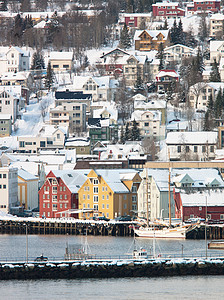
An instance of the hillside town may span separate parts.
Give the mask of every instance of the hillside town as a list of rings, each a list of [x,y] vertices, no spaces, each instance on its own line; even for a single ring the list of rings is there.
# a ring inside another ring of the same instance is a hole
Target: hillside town
[[[220,0],[201,1],[158,2],[143,0],[74,2],[25,0],[19,1],[2,0],[0,6],[0,21],[2,28],[0,35],[0,210],[2,214],[49,219],[70,218],[92,220],[127,219],[147,219],[151,221],[175,218],[184,222],[193,219],[201,220],[206,218],[211,222],[224,223],[224,6]]]

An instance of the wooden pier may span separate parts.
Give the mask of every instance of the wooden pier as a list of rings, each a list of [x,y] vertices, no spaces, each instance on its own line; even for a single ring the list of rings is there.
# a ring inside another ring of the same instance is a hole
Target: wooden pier
[[[87,233],[87,235],[102,236],[134,236],[133,228],[133,224],[130,222],[111,222],[85,221],[77,221],[53,219],[48,220],[46,219],[34,219],[30,220],[25,218],[22,219],[20,218],[13,220],[0,220],[0,234],[29,234],[52,235],[63,235],[67,234],[72,235],[78,235]],[[214,240],[224,239],[224,224],[220,225],[206,225],[207,239]],[[187,232],[187,239],[205,239],[205,226],[202,224],[197,224],[199,225],[193,226],[191,230]]]
[[[55,219],[55,221],[38,219],[37,221],[32,220],[32,221],[24,219],[22,220],[0,220],[0,234],[31,234],[52,235],[56,234],[59,235],[63,235],[67,234],[72,235],[78,235],[83,234],[87,232],[88,235],[103,236],[133,236],[132,224],[123,222],[113,223],[105,222],[74,222],[63,220],[59,220]]]

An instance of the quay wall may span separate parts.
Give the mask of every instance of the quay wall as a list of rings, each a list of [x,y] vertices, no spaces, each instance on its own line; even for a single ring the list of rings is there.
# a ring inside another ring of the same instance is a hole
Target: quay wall
[[[71,279],[94,278],[113,278],[136,277],[147,277],[170,276],[201,275],[224,275],[224,259],[195,259],[187,260],[181,259],[171,260],[155,260],[133,261],[112,261],[79,261],[67,262],[67,261],[55,263],[56,262],[36,263],[0,263],[0,280],[5,280],[18,279],[22,280],[31,279]]]
[[[34,219],[30,220],[26,218],[19,218],[17,219],[12,219],[8,220],[0,219],[0,234],[34,234],[47,235],[51,234],[64,235],[66,234],[71,235],[82,235],[87,233],[87,235],[102,236],[134,236],[133,225],[137,225],[137,223],[125,222],[107,222],[82,220],[70,221],[55,219],[48,220],[38,219]],[[209,239],[224,239],[224,224],[220,225],[206,225],[207,237]],[[189,239],[205,239],[205,227],[202,223],[197,225],[192,227],[187,233],[186,238]]]

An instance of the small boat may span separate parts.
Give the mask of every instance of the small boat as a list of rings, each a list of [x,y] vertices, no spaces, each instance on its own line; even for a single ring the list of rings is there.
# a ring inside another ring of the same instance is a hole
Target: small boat
[[[209,249],[224,250],[224,241],[210,241],[212,242],[208,243],[208,249]]]
[[[177,239],[185,239],[186,237],[187,227],[183,227],[177,226],[179,227],[169,228],[165,227],[161,229],[160,228],[150,227],[141,227],[138,229],[134,229],[135,233],[138,237],[145,238],[158,238]]]
[[[134,248],[132,258],[135,259],[147,259],[148,257],[147,251],[141,247],[139,250],[135,249]]]

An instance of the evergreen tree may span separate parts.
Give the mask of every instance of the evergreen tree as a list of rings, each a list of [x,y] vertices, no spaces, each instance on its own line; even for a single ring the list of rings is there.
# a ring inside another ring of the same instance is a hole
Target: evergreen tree
[[[214,105],[214,114],[216,118],[221,117],[222,113],[223,105],[223,101],[222,97],[223,99],[222,95],[221,90],[220,88],[216,98]]]
[[[164,68],[164,48],[163,43],[160,43],[158,48],[158,52],[157,57],[160,61],[159,66],[159,70],[165,69]]]
[[[221,79],[220,74],[218,69],[218,65],[216,61],[216,59],[214,59],[214,61],[212,65],[212,69],[210,75],[209,81],[214,82],[221,82]]]
[[[84,57],[83,67],[86,68],[89,66],[89,62],[88,57],[86,54]]]
[[[31,5],[30,0],[22,0],[21,3],[20,11],[23,12],[30,12],[31,10]]]
[[[130,134],[129,125],[127,121],[125,129],[125,141],[131,140],[130,139]]]
[[[135,12],[138,13],[143,13],[144,12],[144,8],[143,5],[142,0],[137,0],[136,3],[136,7]]]
[[[213,113],[214,105],[212,94],[210,94],[209,97],[209,99],[207,107],[209,111]]]
[[[123,126],[121,128],[120,143],[122,144],[125,144],[125,135]]]
[[[135,86],[135,90],[136,92],[140,92],[144,91],[144,88],[142,79],[140,75],[139,76],[138,74],[137,79]]]
[[[165,19],[164,24],[162,28],[162,30],[168,30],[168,24],[167,19]]]
[[[38,51],[39,52],[34,52],[33,56],[31,69],[34,70],[40,70],[45,68],[45,65],[43,55]]]
[[[202,41],[200,42],[205,42],[208,37],[208,28],[207,23],[206,16],[203,12],[200,16],[199,31],[198,35],[200,40]]]
[[[210,125],[209,111],[206,111],[204,118],[203,130],[206,131],[210,131],[211,130]]]
[[[131,39],[128,31],[127,26],[125,23],[124,25],[120,35],[120,44],[119,44],[121,48],[125,49],[130,48],[131,44]]]
[[[58,34],[59,30],[59,22],[56,10],[55,12],[52,16],[49,23],[48,22],[47,37],[47,41],[48,43],[52,43],[54,39],[54,37]]]
[[[45,78],[45,87],[49,89],[48,90],[49,92],[54,82],[53,76],[54,76],[53,70],[52,70],[50,62],[48,64],[46,77]]]
[[[171,34],[170,32],[171,38],[171,43],[173,44],[177,44],[177,32],[178,30],[176,20],[175,18],[173,25],[171,29]]]
[[[134,141],[139,141],[140,139],[140,131],[136,121],[134,120],[132,123],[131,136],[131,140]]]
[[[186,46],[193,48],[197,45],[197,41],[194,36],[193,33],[193,29],[191,26],[188,31],[189,32],[184,32],[184,41]]]
[[[176,32],[176,39],[175,43],[178,44],[184,44],[184,38],[183,27],[181,19],[180,19]]]
[[[128,13],[134,13],[135,11],[135,9],[134,0],[127,0],[127,4],[126,8]]]
[[[8,5],[7,0],[3,0],[0,5],[0,11],[7,11],[8,10],[7,5],[7,3]]]

